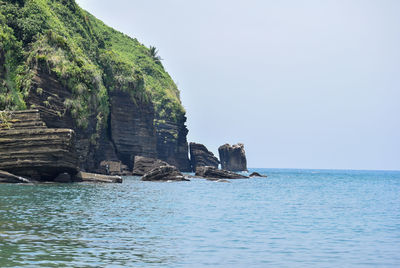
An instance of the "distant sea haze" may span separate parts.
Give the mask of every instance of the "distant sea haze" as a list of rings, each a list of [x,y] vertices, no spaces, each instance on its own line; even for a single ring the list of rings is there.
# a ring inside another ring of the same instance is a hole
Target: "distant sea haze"
[[[78,184],[0,185],[0,267],[28,265],[34,267],[62,266],[71,267],[310,267],[400,267],[399,225],[400,219],[400,171],[295,170],[291,169],[249,169],[269,176],[265,178],[241,179],[223,183],[192,178],[190,182],[161,183],[140,181],[140,177],[126,177],[122,184]]]

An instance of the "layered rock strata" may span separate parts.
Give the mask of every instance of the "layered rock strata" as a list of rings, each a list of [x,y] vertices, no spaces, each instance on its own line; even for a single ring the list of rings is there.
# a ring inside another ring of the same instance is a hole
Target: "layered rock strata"
[[[111,139],[115,147],[118,157],[124,164],[129,166],[129,168],[133,168],[132,164],[133,164],[135,155],[140,155],[148,157],[157,157],[156,146],[156,141],[157,141],[155,129],[153,122],[154,118],[154,109],[151,103],[134,103],[130,94],[122,91],[110,91],[111,99],[111,110],[110,123]]]
[[[121,177],[119,176],[115,176],[99,174],[83,172],[79,172],[77,175],[78,180],[84,182],[91,182],[110,183],[122,183],[123,181]]]
[[[128,92],[116,89],[109,92],[110,102],[110,113],[106,124],[99,131],[96,127],[98,120],[94,114],[87,115],[88,126],[84,128],[79,127],[71,114],[65,107],[64,102],[72,97],[70,90],[62,84],[54,74],[39,69],[34,79],[34,89],[30,93],[27,99],[27,104],[38,109],[43,120],[49,128],[69,128],[74,130],[76,135],[75,147],[78,156],[80,169],[93,172],[99,171],[101,161],[118,161],[132,169],[135,155],[144,156],[152,158],[157,158],[177,167],[182,171],[191,171],[188,155],[188,144],[186,138],[188,131],[185,125],[186,117],[182,117],[176,122],[156,119],[153,103],[134,99]]]
[[[219,162],[218,158],[214,156],[215,155],[211,152],[202,144],[192,142],[189,144],[190,150],[190,158],[192,169],[195,173],[197,167],[207,166],[211,166],[217,168],[218,168]]]
[[[233,145],[225,144],[219,147],[218,152],[219,150],[219,155],[221,163],[221,168],[226,170],[233,171],[247,171],[247,162],[244,147],[244,145],[240,143],[239,144]]]
[[[183,172],[191,172],[191,167],[190,162],[188,156],[188,147],[187,138],[188,130],[185,124],[186,120],[186,117],[181,117],[177,122],[173,122],[162,120],[155,120],[155,124],[157,139],[157,158],[167,162],[171,165],[178,167],[179,170]]]
[[[53,180],[61,173],[66,173],[74,175],[78,172],[78,160],[75,152],[74,137],[74,131],[70,129],[49,129],[41,122],[38,110],[28,110],[26,111],[3,112],[2,120],[0,134],[0,169],[10,172],[16,175],[38,180]]]
[[[62,128],[74,130],[75,134],[75,149],[78,159],[78,165],[80,169],[87,170],[95,170],[98,165],[95,152],[101,147],[99,141],[97,144],[93,142],[93,134],[96,133],[96,126],[97,120],[95,114],[90,114],[87,119],[88,123],[86,127],[79,127],[76,120],[66,108],[64,104],[66,100],[71,100],[73,95],[70,89],[64,85],[56,75],[44,68],[43,70],[40,65],[33,79],[33,88],[30,92],[26,100],[27,105],[36,109],[39,110],[40,116],[48,128]]]
[[[185,171],[191,171],[188,156],[187,133],[185,112],[181,102],[179,90],[159,59],[151,48],[147,48],[135,38],[130,37],[115,30],[80,8],[73,0],[68,0],[59,5],[55,1],[41,0],[39,4],[20,0],[18,1],[1,1],[0,28],[1,35],[0,46],[0,109],[21,109],[25,107],[39,110],[43,121],[51,128],[65,128],[74,130],[76,139],[75,147],[78,157],[80,169],[93,172],[98,170],[101,161],[120,161],[131,168],[134,156],[139,155],[161,159]],[[41,13],[41,20],[36,20],[29,16]]]

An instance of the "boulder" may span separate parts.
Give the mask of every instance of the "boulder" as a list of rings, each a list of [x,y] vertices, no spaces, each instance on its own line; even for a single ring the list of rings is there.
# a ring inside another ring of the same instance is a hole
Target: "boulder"
[[[0,112],[2,120],[0,130],[0,169],[4,170],[16,175],[36,180],[47,181],[52,181],[61,173],[65,172],[73,175],[77,173],[78,169],[78,160],[74,144],[75,134],[73,130],[69,129],[48,129],[41,120],[38,110],[26,110],[24,111]]]
[[[212,166],[216,168],[218,168],[219,162],[218,158],[214,156],[215,155],[211,152],[202,144],[195,143],[191,142],[189,145],[190,149],[190,158],[191,164],[193,171],[197,171],[196,170],[197,167],[208,166]]]
[[[9,173],[5,171],[0,170],[0,183],[30,183],[31,181],[25,178]]]
[[[205,178],[224,179],[245,179],[249,178],[249,177],[236,173],[230,171],[214,168],[216,167],[209,166],[206,166],[202,167],[197,167],[195,175],[198,176]]]
[[[113,176],[100,174],[83,172],[82,171],[77,174],[77,178],[81,181],[86,182],[93,182],[112,183],[122,183],[122,178],[119,176]]]
[[[221,168],[224,169],[231,171],[247,171],[247,162],[244,147],[244,145],[240,143],[239,144],[233,145],[226,144],[219,147],[218,152],[219,150],[219,155],[221,163]]]
[[[156,168],[155,168],[146,173],[141,179],[143,181],[191,181],[187,179],[184,176],[176,167],[172,166],[161,166]]]
[[[261,175],[261,174],[257,172],[254,172],[250,174],[249,177],[268,177],[264,175]]]
[[[158,167],[164,166],[168,166],[169,164],[168,163],[158,159],[145,157],[141,156],[135,156],[134,161],[134,167],[132,173],[133,176],[142,176],[148,172]]]

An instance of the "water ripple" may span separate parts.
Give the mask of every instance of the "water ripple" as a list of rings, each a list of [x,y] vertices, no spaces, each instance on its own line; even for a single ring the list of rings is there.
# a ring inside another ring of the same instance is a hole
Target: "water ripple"
[[[87,184],[61,185],[53,184],[31,185],[0,185],[0,267],[226,267],[340,267],[367,267],[400,267],[400,176],[400,172],[386,172],[259,169],[254,171],[269,174],[268,178],[256,178],[248,180],[235,180],[228,184],[219,183],[196,179],[189,183],[162,183],[142,182],[136,177],[127,177],[123,184]]]

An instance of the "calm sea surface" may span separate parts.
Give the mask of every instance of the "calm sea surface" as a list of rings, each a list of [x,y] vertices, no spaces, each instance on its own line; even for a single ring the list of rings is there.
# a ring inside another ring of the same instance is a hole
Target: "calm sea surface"
[[[189,182],[165,183],[141,182],[138,177],[127,177],[123,184],[82,184],[0,185],[0,267],[196,267],[400,267],[400,172],[256,169],[262,173],[267,174],[269,178],[255,178],[247,180],[234,180],[230,183],[212,182],[196,178]]]

